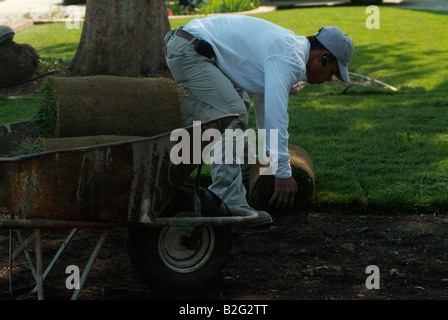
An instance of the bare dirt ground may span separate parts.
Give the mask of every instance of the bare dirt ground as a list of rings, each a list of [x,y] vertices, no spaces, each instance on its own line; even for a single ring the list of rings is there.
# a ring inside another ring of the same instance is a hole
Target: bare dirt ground
[[[172,292],[167,296],[151,289],[140,281],[132,270],[127,251],[127,230],[122,228],[112,229],[94,264],[78,299],[85,300],[156,300],[160,299],[197,300],[401,300],[448,300],[448,215],[439,213],[415,213],[387,214],[380,212],[348,212],[334,213],[303,211],[292,214],[273,214],[274,224],[268,228],[242,233],[235,239],[233,259],[227,264],[224,276],[214,287],[202,293],[179,294]],[[83,269],[102,231],[97,229],[80,229],[44,281],[44,298],[52,300],[69,299],[73,292],[65,287],[65,282],[68,276],[65,272],[67,266],[76,265]],[[9,291],[9,230],[0,229],[0,300],[33,300],[37,298],[36,293],[30,293],[34,281],[23,253],[14,261],[12,271],[13,297]],[[45,269],[70,230],[59,229],[42,231],[44,264]],[[41,79],[18,88],[1,89],[0,94],[15,96],[37,95]],[[379,289],[368,289],[365,282],[371,274],[365,271],[370,264],[379,268]],[[33,253],[34,244],[28,252]]]
[[[275,222],[271,227],[254,231],[241,233],[235,241],[234,257],[227,265],[224,276],[217,285],[203,293],[177,294],[173,292],[168,296],[152,290],[140,281],[132,270],[126,247],[127,229],[112,229],[88,277],[78,299],[87,300],[155,300],[159,299],[214,300],[415,300],[444,300],[448,298],[448,217],[444,215],[416,214],[392,215],[351,215],[300,213],[301,214],[274,215]],[[81,229],[66,249],[44,282],[44,299],[69,299],[73,292],[65,287],[66,274],[64,269],[69,265],[76,265],[83,269],[101,233],[99,229]],[[13,298],[9,294],[8,259],[9,231],[0,229],[0,294],[0,299],[9,300],[36,299],[36,293],[28,293],[34,281],[23,254],[13,265]],[[60,229],[42,232],[45,268],[69,231]],[[376,265],[379,270],[380,289],[368,289],[365,282],[371,274],[365,272],[369,265]]]

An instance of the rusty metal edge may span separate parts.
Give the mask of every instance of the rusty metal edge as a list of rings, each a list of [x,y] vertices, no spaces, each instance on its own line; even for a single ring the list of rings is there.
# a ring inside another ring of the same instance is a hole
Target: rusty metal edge
[[[125,141],[116,142],[104,144],[100,144],[92,146],[71,148],[47,151],[39,153],[28,155],[22,155],[14,157],[0,157],[0,162],[12,162],[24,159],[29,158],[37,157],[49,154],[55,154],[65,152],[78,151],[82,152],[109,147],[112,146],[117,146],[131,144],[137,142],[152,140],[166,136],[171,134],[171,132],[165,132],[155,136],[138,138]],[[210,123],[218,122],[222,119],[230,119],[239,117],[235,114],[230,114],[214,119],[202,122],[201,126],[206,125]],[[193,128],[193,125],[190,126],[182,127],[182,129],[186,129]]]
[[[177,218],[158,218],[151,222],[146,223],[119,221],[115,222],[101,221],[69,220],[39,219],[0,219],[0,229],[47,229],[70,228],[118,228],[122,227],[127,228],[167,227],[196,226],[228,226],[245,225],[255,223],[258,219],[258,215],[256,212],[250,216],[212,217],[199,217]]]

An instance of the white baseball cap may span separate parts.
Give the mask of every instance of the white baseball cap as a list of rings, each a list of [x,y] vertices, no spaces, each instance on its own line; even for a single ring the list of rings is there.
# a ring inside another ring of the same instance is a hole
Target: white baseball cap
[[[354,45],[351,39],[337,27],[333,26],[322,27],[315,35],[315,36],[319,41],[332,55],[336,57],[338,63],[339,69],[339,73],[338,78],[343,81],[350,82],[348,71],[348,65],[351,58],[354,52]]]

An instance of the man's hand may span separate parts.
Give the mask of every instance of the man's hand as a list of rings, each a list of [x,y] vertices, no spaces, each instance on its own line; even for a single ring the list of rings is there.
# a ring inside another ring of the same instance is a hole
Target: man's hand
[[[269,202],[269,206],[275,205],[275,207],[283,209],[287,207],[292,208],[294,204],[295,195],[298,192],[297,183],[296,181],[292,176],[288,178],[275,178],[275,188],[274,193]]]

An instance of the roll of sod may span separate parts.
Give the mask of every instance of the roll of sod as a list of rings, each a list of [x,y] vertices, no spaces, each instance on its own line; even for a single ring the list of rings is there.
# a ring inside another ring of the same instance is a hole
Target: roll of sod
[[[260,170],[261,164],[252,165],[250,172],[248,202],[253,208],[270,212],[291,211],[289,210],[295,211],[301,206],[309,202],[313,197],[315,189],[315,181],[314,170],[311,158],[305,150],[295,145],[290,144],[289,147],[290,159],[290,163],[292,171],[292,175],[295,179],[297,183],[298,191],[296,195],[293,208],[281,209],[269,205],[269,201],[274,193],[274,183],[275,179],[273,175],[260,175]]]
[[[45,138],[41,137],[36,140],[36,143],[42,146],[43,150],[46,151],[68,149],[88,147],[107,144],[107,145],[115,143],[130,141],[135,140],[142,138],[143,137],[131,136],[103,135],[99,135],[97,136],[69,137],[59,138]]]
[[[53,77],[48,80],[54,89],[57,106],[57,137],[71,137],[104,135],[139,136],[148,137],[171,131],[182,126],[182,115],[178,88],[176,82],[170,79],[162,78],[133,78],[103,75],[105,76],[73,77]]]

